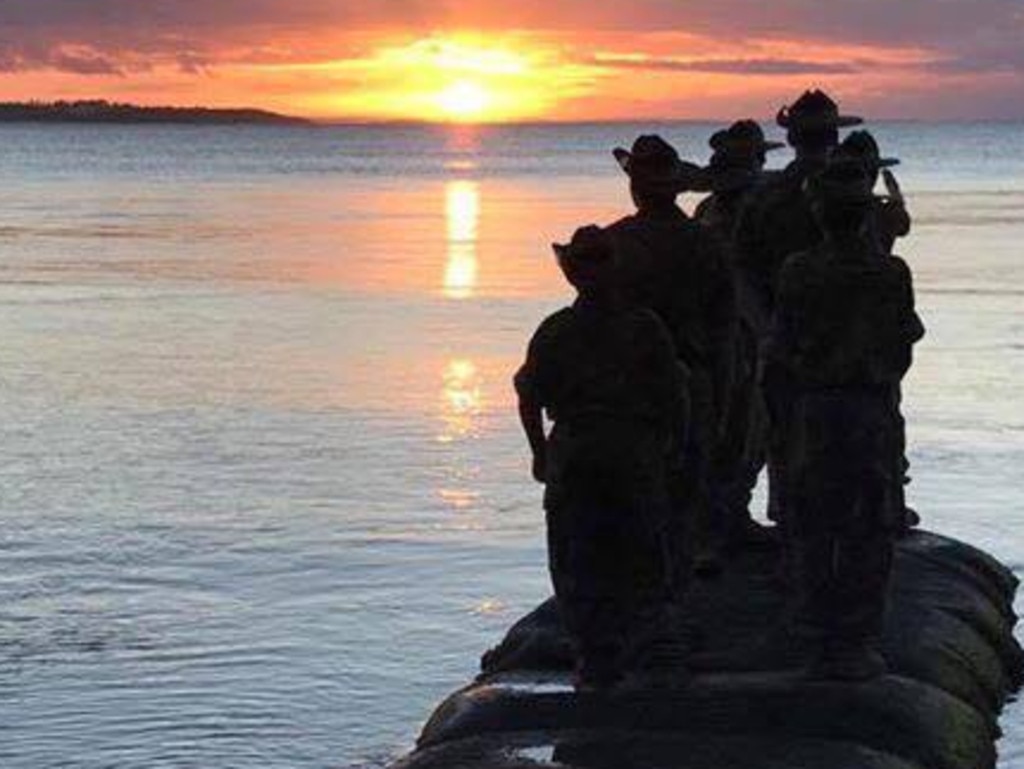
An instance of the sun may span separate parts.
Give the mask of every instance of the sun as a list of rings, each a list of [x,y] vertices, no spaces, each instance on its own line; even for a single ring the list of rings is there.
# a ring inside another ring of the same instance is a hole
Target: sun
[[[470,80],[460,80],[445,87],[437,96],[437,104],[442,114],[447,118],[458,121],[471,121],[484,117],[493,102],[493,96],[483,85],[478,82]]]

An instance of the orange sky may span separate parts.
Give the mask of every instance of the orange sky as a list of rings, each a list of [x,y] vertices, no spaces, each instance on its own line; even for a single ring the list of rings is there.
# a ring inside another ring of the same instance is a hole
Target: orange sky
[[[1018,0],[832,0],[827,4],[798,0],[778,0],[770,6],[751,0],[635,0],[628,5],[600,0],[502,3],[485,0],[379,0],[375,3],[313,0],[6,0],[0,4],[0,99],[103,98],[151,104],[255,106],[327,120],[417,119],[470,121],[765,117],[809,85],[832,88],[851,110],[874,117],[943,118],[1024,117],[1024,13]]]

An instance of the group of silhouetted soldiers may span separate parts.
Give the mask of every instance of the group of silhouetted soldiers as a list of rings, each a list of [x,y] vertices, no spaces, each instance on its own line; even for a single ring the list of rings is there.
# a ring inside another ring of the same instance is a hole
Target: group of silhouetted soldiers
[[[740,121],[711,137],[712,158],[706,168],[685,161],[659,136],[640,136],[631,149],[613,153],[628,177],[636,212],[607,227],[582,226],[567,245],[554,245],[559,265],[579,296],[574,303],[544,320],[530,342],[526,361],[515,377],[521,417],[533,454],[533,475],[545,488],[550,570],[560,610],[577,652],[576,686],[603,690],[628,681],[669,682],[684,677],[689,640],[685,624],[686,590],[695,574],[711,576],[748,548],[777,547],[783,554],[800,625],[816,640],[812,675],[856,680],[882,674],[887,666],[877,650],[894,539],[917,518],[902,501],[906,467],[899,387],[923,328],[915,312],[910,272],[891,247],[911,227],[901,194],[871,134],[858,130],[840,142],[839,129],[858,124],[821,91],[809,91],[777,116],[797,157],[782,172],[765,172],[766,153],[785,145],[767,140],[756,121]],[[763,528],[748,513],[753,488],[764,465],[769,469],[769,516],[776,526]],[[710,192],[691,218],[676,203],[683,192]],[[889,194],[873,193],[881,172]]]

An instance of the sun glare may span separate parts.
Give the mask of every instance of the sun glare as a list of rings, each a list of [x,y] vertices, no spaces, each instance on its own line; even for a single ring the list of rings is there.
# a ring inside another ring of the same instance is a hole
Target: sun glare
[[[473,81],[463,80],[454,83],[445,88],[438,95],[438,106],[443,114],[451,119],[459,121],[471,121],[484,115],[494,100],[488,90],[479,83]]]
[[[330,109],[338,113],[387,118],[423,120],[456,123],[488,123],[533,119],[544,115],[556,101],[579,94],[579,71],[559,60],[559,53],[538,45],[506,38],[492,39],[477,35],[451,35],[425,38],[405,44],[381,47],[364,58],[337,62],[332,65],[333,72],[361,81],[362,86],[331,97]]]

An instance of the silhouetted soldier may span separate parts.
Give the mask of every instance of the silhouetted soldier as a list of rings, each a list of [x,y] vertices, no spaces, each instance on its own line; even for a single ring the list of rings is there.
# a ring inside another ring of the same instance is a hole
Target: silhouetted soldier
[[[530,342],[526,361],[515,377],[521,419],[532,449],[534,478],[545,483],[550,572],[565,624],[578,649],[577,681],[580,688],[605,688],[617,682],[636,655],[643,659],[642,639],[657,636],[669,598],[670,582],[665,528],[670,515],[666,471],[678,430],[686,425],[686,372],[677,361],[670,335],[656,314],[645,308],[624,305],[615,282],[612,243],[605,231],[591,225],[576,231],[569,245],[554,247],[566,279],[579,291],[577,301],[544,320]],[[545,436],[542,411],[554,422],[549,438]]]
[[[726,541],[731,548],[763,544],[770,540],[770,535],[751,518],[749,505],[760,469],[764,466],[768,426],[767,417],[757,381],[757,333],[755,308],[743,293],[738,293],[739,325],[735,348],[734,381],[725,432],[714,461],[714,480],[711,491],[719,496],[718,506],[727,516]],[[712,230],[723,244],[731,266],[735,269],[735,236],[741,210],[755,190],[764,180],[763,172],[768,152],[786,146],[780,142],[767,141],[759,124],[752,120],[741,120],[714,134],[709,141],[713,154],[708,166],[713,192],[698,205],[694,217],[700,224]]]
[[[734,241],[740,212],[749,194],[762,180],[762,174],[767,158],[767,153],[785,146],[783,142],[767,141],[759,124],[753,120],[742,120],[734,123],[728,128],[714,133],[708,142],[713,152],[707,168],[713,193],[702,201],[697,207],[694,216],[701,224],[714,230],[722,241],[730,244]]]
[[[741,294],[761,335],[765,333],[773,309],[775,288],[779,270],[788,255],[810,248],[821,241],[822,235],[803,193],[804,182],[824,169],[839,140],[838,129],[862,123],[861,118],[841,115],[836,103],[820,90],[806,91],[794,104],[778,113],[777,124],[787,130],[787,140],[796,153],[795,159],[758,192],[755,199],[743,210],[737,232],[737,250]],[[782,450],[788,417],[785,413],[770,413],[771,424],[768,449],[769,479],[769,518],[784,525],[785,499],[782,478],[784,474]]]
[[[876,198],[867,225],[882,252],[891,255],[896,240],[909,234],[911,227],[911,218],[907,210],[905,201],[896,178],[888,169],[899,164],[899,159],[881,157],[879,147],[875,139],[868,131],[861,130],[850,133],[837,148],[836,155],[862,162],[873,190],[881,173],[888,195]]]
[[[681,161],[675,149],[657,135],[638,137],[631,151],[616,149],[614,155],[629,177],[631,194],[638,211],[608,228],[616,240],[618,256],[618,282],[627,303],[650,308],[660,316],[671,333],[679,357],[691,371],[691,421],[683,474],[675,474],[674,495],[680,515],[694,520],[698,550],[705,568],[712,569],[719,522],[713,519],[708,486],[710,463],[725,424],[731,389],[734,338],[738,328],[734,281],[722,250],[714,237],[688,217],[675,202],[680,193],[707,188],[706,172],[695,165]],[[688,541],[681,517],[676,542]],[[676,564],[683,565],[687,558],[677,557]]]
[[[788,523],[799,553],[799,570],[804,620],[821,635],[821,655],[811,674],[824,677],[858,679],[882,674],[887,666],[875,647],[882,627],[894,532],[901,520],[892,495],[898,452],[898,427],[890,394],[911,364],[912,345],[924,334],[915,310],[910,271],[901,259],[880,254],[878,246],[863,230],[874,202],[867,174],[860,163],[839,160],[809,182],[808,195],[825,237],[824,242],[788,259],[780,275],[776,310],[766,351],[766,374],[772,393],[793,416],[787,449],[791,507]]]
[[[836,158],[845,158],[860,162],[868,176],[872,190],[876,187],[880,172],[888,194],[882,197],[876,196],[866,224],[867,231],[874,240],[880,253],[891,255],[896,240],[909,234],[911,227],[911,219],[898,183],[889,169],[900,163],[898,159],[881,157],[879,147],[873,136],[868,131],[854,131],[845,138],[836,151]],[[902,391],[898,386],[893,392],[894,406],[899,422],[899,435],[901,472],[896,486],[897,506],[904,511],[904,526],[909,529],[921,522],[917,513],[905,505],[905,487],[909,481],[909,462],[906,457],[905,423],[901,411]]]

